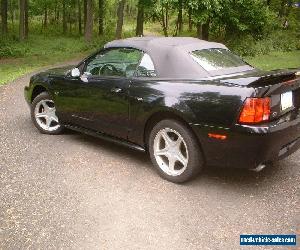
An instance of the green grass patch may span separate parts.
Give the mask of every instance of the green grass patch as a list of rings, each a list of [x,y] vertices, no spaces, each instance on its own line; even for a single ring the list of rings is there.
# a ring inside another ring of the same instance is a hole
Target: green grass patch
[[[265,70],[269,70],[287,68],[300,68],[300,50],[295,50],[297,51],[285,52],[271,52],[270,54],[266,55],[261,55],[254,57],[246,58],[246,61],[252,65],[258,68]]]
[[[0,48],[0,85],[7,83],[25,74],[45,66],[63,63],[69,60],[85,58],[84,57],[97,49],[101,48],[106,41],[105,39],[98,39],[87,45],[82,38],[70,37],[41,36],[33,35],[25,42],[20,42],[11,40],[1,41]]]

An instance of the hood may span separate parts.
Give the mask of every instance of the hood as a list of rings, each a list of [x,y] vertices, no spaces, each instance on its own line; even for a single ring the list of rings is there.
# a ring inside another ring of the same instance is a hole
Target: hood
[[[42,73],[45,73],[49,75],[65,75],[71,70],[77,66],[75,65],[71,65],[67,66],[55,68],[50,69]]]

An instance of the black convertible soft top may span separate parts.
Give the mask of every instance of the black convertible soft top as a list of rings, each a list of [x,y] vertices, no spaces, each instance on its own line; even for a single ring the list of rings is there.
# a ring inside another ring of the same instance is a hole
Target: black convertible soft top
[[[228,49],[225,45],[219,43],[211,42],[189,37],[136,37],[120,40],[116,40],[108,43],[103,47],[108,48],[113,48],[120,47],[135,48],[143,51],[150,55],[155,66],[157,76],[161,78],[176,78],[195,79],[226,74],[230,74],[253,69],[252,67],[246,66],[224,69],[212,72],[208,72],[201,67],[190,55],[191,52],[198,50],[217,48]]]

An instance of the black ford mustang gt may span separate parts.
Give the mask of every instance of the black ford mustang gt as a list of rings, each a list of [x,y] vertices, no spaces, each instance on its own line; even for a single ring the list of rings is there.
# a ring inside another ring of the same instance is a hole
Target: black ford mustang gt
[[[298,70],[287,70],[264,72],[252,67],[228,50],[224,45],[191,38],[171,38],[145,37],[114,41],[109,43],[102,49],[84,60],[75,67],[53,69],[36,75],[31,78],[29,86],[25,86],[25,97],[31,108],[31,114],[34,124],[44,134],[60,134],[65,127],[114,141],[136,149],[148,151],[152,161],[161,176],[173,182],[184,182],[197,175],[205,165],[245,168],[259,170],[269,163],[284,157],[298,149],[300,145],[300,78]]]

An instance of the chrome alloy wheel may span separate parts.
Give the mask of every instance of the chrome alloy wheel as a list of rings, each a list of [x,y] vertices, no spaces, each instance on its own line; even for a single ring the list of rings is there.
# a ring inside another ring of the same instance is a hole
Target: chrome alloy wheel
[[[162,171],[171,176],[177,176],[182,174],[186,170],[188,163],[189,158],[188,151],[186,143],[181,135],[176,131],[172,129],[168,128],[164,128],[157,133],[154,140],[154,155],[157,162]]]
[[[43,129],[49,132],[55,131],[55,130],[59,129],[61,125],[59,123],[58,118],[56,115],[56,110],[54,104],[55,103],[51,100],[45,99],[47,100],[42,100],[36,104],[34,112],[34,114],[37,124]]]

